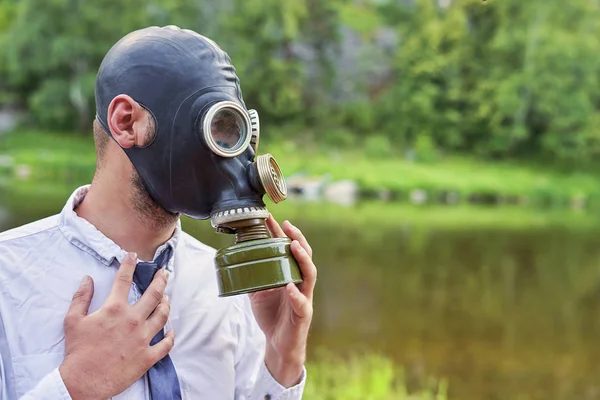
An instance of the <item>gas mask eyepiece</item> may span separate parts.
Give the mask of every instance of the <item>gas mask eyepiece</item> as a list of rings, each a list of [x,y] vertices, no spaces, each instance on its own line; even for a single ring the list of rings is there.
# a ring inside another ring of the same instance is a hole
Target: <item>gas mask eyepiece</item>
[[[216,154],[222,157],[234,157],[238,156],[244,152],[250,143],[252,137],[251,133],[252,125],[249,114],[246,110],[236,103],[229,101],[224,101],[212,105],[207,112],[203,120],[202,128],[204,139],[211,150]]]

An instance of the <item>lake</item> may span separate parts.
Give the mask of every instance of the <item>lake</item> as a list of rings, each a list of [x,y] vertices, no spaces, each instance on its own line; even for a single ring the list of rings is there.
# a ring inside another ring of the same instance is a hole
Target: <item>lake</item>
[[[312,245],[319,275],[315,298],[314,324],[310,338],[311,358],[319,358],[323,351],[344,356],[366,352],[380,352],[404,367],[409,382],[425,382],[430,376],[448,378],[450,399],[600,399],[600,393],[600,245],[600,220],[597,225],[592,216],[566,214],[547,223],[512,215],[502,210],[460,210],[460,215],[452,217],[455,210],[419,209],[390,204],[360,204],[354,207],[327,206],[316,203],[288,203],[271,207],[277,219],[289,218],[304,231]],[[32,190],[25,196],[4,189],[0,196],[0,231],[59,212],[72,188],[47,192]],[[212,247],[230,244],[230,237],[215,234],[208,221],[193,221],[185,219],[184,229]],[[493,215],[489,223],[477,223],[483,216]]]

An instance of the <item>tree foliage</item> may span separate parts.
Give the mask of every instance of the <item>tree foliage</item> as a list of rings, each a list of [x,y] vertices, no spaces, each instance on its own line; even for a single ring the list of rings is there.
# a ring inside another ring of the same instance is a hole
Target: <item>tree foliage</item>
[[[224,0],[216,3],[205,0],[0,0],[0,104],[14,103],[28,110],[35,124],[55,128],[87,130],[93,114],[93,84],[97,67],[110,46],[127,32],[144,26],[174,24],[193,29],[214,39],[230,54],[239,73],[247,106],[257,108],[268,124],[296,124],[298,132],[315,131],[315,138],[329,144],[328,132],[337,138],[344,134],[356,138],[346,143],[387,143],[396,154],[415,149],[471,153],[490,158],[519,158],[538,157],[566,161],[594,160],[600,157],[600,123],[598,81],[600,73],[600,3],[594,0],[489,0],[485,2],[478,0]]]

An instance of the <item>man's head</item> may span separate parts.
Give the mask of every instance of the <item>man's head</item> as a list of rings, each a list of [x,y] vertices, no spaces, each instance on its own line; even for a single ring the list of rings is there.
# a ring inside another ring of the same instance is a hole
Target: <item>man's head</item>
[[[96,103],[97,113],[95,127],[99,173],[112,160],[118,160],[125,156],[133,166],[132,173],[137,174],[135,182],[144,188],[150,199],[171,215],[182,213],[202,220],[216,213],[243,207],[265,207],[261,197],[265,192],[253,173],[249,173],[255,155],[250,143],[252,132],[258,132],[242,99],[240,85],[229,56],[210,40],[194,32],[170,26],[161,28],[152,27],[133,32],[114,45],[101,64],[96,81]],[[107,142],[102,135],[102,129],[114,139]]]

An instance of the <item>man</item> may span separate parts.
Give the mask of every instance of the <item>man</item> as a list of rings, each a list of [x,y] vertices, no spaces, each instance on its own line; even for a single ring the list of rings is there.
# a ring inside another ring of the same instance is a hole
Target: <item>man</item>
[[[306,377],[304,367],[307,337],[312,315],[312,298],[316,275],[311,249],[301,232],[287,221],[281,227],[270,215],[266,223],[273,236],[293,238],[291,249],[302,271],[304,283],[245,295],[218,298],[213,250],[180,230],[179,212],[202,218],[214,195],[203,188],[221,172],[224,158],[208,152],[195,123],[211,104],[227,99],[245,110],[237,77],[228,56],[211,41],[195,33],[175,27],[153,27],[131,33],[116,44],[105,57],[96,81],[97,118],[93,123],[98,165],[91,185],[76,189],[61,214],[0,234],[0,361],[1,399],[226,399],[301,399]],[[235,187],[223,191],[234,197],[243,189]],[[228,124],[225,132],[231,132],[235,124]]]

